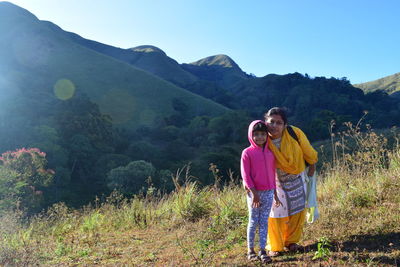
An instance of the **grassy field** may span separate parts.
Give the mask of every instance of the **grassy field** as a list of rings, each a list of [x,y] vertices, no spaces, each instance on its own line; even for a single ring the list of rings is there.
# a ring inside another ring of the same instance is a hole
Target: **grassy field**
[[[6,266],[29,266],[33,265],[56,266],[137,266],[186,266],[190,265],[211,266],[225,265],[234,266],[257,266],[261,264],[246,262],[246,239],[247,211],[244,191],[232,174],[232,182],[224,186],[219,185],[219,171],[213,164],[210,168],[215,177],[216,185],[200,188],[187,166],[178,171],[173,178],[176,190],[168,195],[162,195],[156,190],[150,189],[145,196],[136,196],[127,200],[115,192],[104,202],[97,202],[78,210],[73,210],[60,203],[54,206],[46,212],[28,220],[24,219],[21,213],[16,212],[3,215],[0,220],[0,263]],[[362,135],[349,129],[346,141],[336,142],[335,155],[331,163],[325,165],[319,176],[318,198],[321,217],[315,223],[306,225],[302,242],[304,249],[298,253],[287,253],[274,259],[273,264],[277,266],[297,265],[334,266],[395,266],[400,264],[400,177],[400,152],[398,144],[392,151],[386,148],[387,138],[371,131]],[[359,144],[350,153],[344,149],[348,142]]]

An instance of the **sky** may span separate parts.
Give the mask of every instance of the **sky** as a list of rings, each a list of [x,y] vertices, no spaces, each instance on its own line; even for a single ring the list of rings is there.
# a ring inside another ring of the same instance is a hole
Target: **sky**
[[[245,72],[263,76],[271,73],[282,74],[297,72],[315,77],[320,76],[341,78],[346,77],[354,84],[374,80],[400,71],[400,21],[398,17],[400,9],[400,1],[394,0],[270,0],[112,0],[11,0],[11,2],[30,11],[40,19],[51,21],[66,30],[74,32],[88,39],[123,48],[128,48],[143,45],[153,45],[158,47],[180,63],[189,63],[208,56],[223,54],[230,56]]]

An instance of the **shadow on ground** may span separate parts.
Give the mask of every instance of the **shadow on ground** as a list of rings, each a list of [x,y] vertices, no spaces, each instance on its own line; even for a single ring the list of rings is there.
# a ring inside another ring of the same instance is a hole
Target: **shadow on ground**
[[[350,258],[361,261],[365,261],[370,259],[369,253],[382,253],[389,254],[394,251],[400,250],[400,232],[393,232],[395,233],[390,233],[375,235],[358,235],[350,236],[347,241],[332,241],[331,244],[330,250],[336,254],[335,257],[345,261],[351,260]],[[373,258],[374,261],[385,264],[400,264],[400,260],[389,256],[378,256]],[[302,252],[307,253],[313,251],[317,251],[318,243],[316,242],[305,246],[304,246]]]

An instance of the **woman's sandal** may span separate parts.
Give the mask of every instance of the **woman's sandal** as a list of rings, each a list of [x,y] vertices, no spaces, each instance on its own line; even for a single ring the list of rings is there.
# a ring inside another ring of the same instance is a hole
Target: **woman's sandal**
[[[303,247],[295,243],[292,243],[288,245],[288,250],[291,252],[296,252],[300,251]]]
[[[248,252],[247,255],[247,257],[249,261],[253,261],[258,260],[258,256],[257,255],[253,250],[252,252]]]
[[[267,264],[271,263],[272,261],[272,259],[268,256],[266,251],[264,250],[262,251],[260,251],[259,254],[260,260],[261,258],[262,263]]]
[[[268,251],[268,256],[271,257],[276,257],[281,255],[282,254],[278,251]]]

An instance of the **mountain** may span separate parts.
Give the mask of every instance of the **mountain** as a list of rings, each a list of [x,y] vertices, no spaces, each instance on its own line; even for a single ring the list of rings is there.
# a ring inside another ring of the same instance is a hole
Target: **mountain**
[[[201,59],[195,62],[187,64],[182,64],[183,69],[193,74],[203,80],[215,82],[220,86],[224,88],[231,89],[239,82],[249,79],[249,76],[244,72],[241,69],[229,56],[225,55],[216,55]]]
[[[386,92],[390,95],[398,97],[399,96],[400,86],[400,72],[395,74],[388,76],[372,81],[364,83],[356,84],[354,86],[361,89],[366,92],[370,92],[378,90],[382,90]]]
[[[235,107],[229,92],[229,88],[233,87],[237,82],[249,78],[229,56],[221,55],[206,58],[190,64],[184,64],[180,65],[173,59],[167,56],[166,53],[157,47],[149,45],[144,45],[127,49],[123,49],[91,40],[86,39],[75,33],[65,31],[53,23],[48,21],[43,21],[50,29],[70,40],[80,45],[129,64],[153,74],[178,86],[186,89],[194,93],[210,99],[214,101],[230,108]]]
[[[136,67],[156,75],[179,86],[194,83],[198,78],[186,71],[173,59],[167,56],[165,52],[158,48],[153,46],[147,45],[140,46],[128,49],[124,49],[108,45],[91,40],[86,39],[75,33],[65,31],[53,23],[46,21],[42,22],[58,34],[62,34],[68,39],[83,46],[98,52],[109,56],[132,65]]]
[[[201,90],[192,90],[192,88],[204,87],[206,82],[216,83],[211,86],[213,90],[220,90],[233,87],[237,82],[250,78],[247,74],[241,70],[239,66],[228,56],[222,55],[211,56],[188,64],[180,64],[172,58],[168,57],[164,51],[157,47],[149,45],[144,45],[127,49],[123,49],[91,40],[86,39],[75,33],[65,31],[53,23],[48,21],[43,21],[48,27],[57,33],[63,35],[68,39],[85,47],[127,63],[151,73],[176,85],[197,93],[204,96],[209,96],[209,93],[203,94]],[[210,83],[205,86],[210,87]]]
[[[75,33],[65,31],[53,23],[46,21],[42,21],[51,29],[57,33],[63,35],[68,39],[85,47],[127,63],[153,74],[178,86],[186,89],[194,93],[213,100],[228,107],[234,107],[234,103],[231,103],[231,99],[229,95],[229,88],[233,87],[237,82],[249,78],[230,57],[223,55],[212,56],[189,64],[180,64],[172,58],[168,57],[164,51],[157,47],[149,45],[144,45],[127,49],[123,49],[91,40],[86,39]]]
[[[61,90],[69,90],[86,95],[99,106],[101,112],[112,116],[114,123],[129,127],[136,127],[141,124],[152,124],[155,118],[169,116],[174,113],[173,103],[178,100],[185,103],[188,107],[187,116],[204,115],[215,115],[225,113],[228,109],[209,100],[178,87],[154,75],[121,61],[88,48],[77,42],[78,37],[73,41],[64,32],[56,30],[56,26],[39,20],[32,14],[25,10],[8,2],[0,2],[0,68],[2,75],[0,80],[1,92],[10,96],[24,98],[28,102],[36,101],[39,106],[44,109],[46,104],[48,109],[58,100],[54,93],[56,84],[61,86]],[[129,55],[143,66],[147,64],[152,66],[146,58],[157,57],[166,58],[165,53],[157,49],[140,47],[127,50],[119,50]],[[117,51],[113,48],[93,41],[88,41],[92,47],[96,46],[98,50],[102,49],[108,53],[113,53]],[[87,42],[81,39],[81,43]]]

